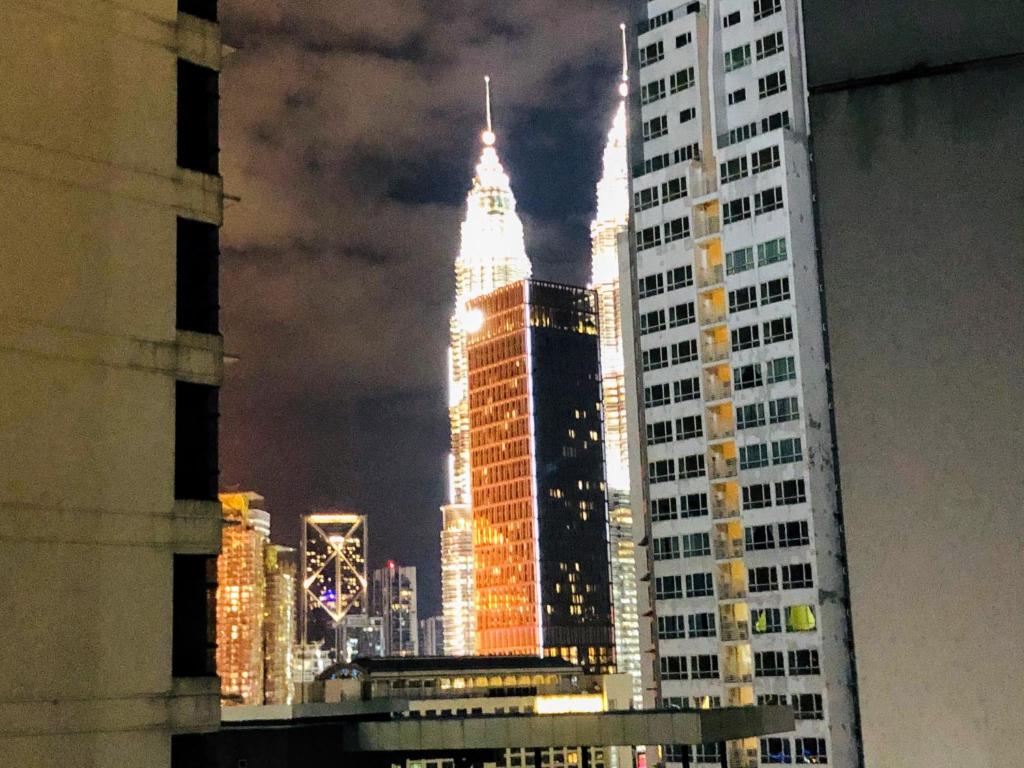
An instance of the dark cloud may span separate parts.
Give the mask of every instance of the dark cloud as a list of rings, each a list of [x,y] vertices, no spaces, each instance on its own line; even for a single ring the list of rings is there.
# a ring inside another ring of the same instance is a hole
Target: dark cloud
[[[372,4],[318,0],[288,3],[265,0],[224,0],[225,41],[238,49],[226,61],[223,83],[223,170],[228,191],[243,198],[225,212],[222,304],[227,348],[241,359],[228,368],[223,397],[222,471],[225,485],[257,489],[266,495],[278,540],[295,542],[298,515],[314,507],[341,504],[370,514],[372,560],[394,558],[420,566],[424,610],[438,608],[438,506],[444,500],[447,435],[444,361],[454,262],[465,194],[476,158],[482,118],[482,75],[493,75],[500,151],[513,180],[538,277],[584,282],[588,255],[587,230],[604,131],[612,110],[620,8],[609,0],[519,0],[512,2],[386,0]]]

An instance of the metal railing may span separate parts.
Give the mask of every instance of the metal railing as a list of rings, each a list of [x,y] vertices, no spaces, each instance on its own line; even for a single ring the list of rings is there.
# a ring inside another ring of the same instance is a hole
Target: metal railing
[[[704,390],[705,396],[705,401],[712,401],[732,398],[732,386],[729,384],[719,384],[717,385],[705,384]]]
[[[721,220],[720,216],[714,215],[696,216],[693,223],[693,238],[698,239],[715,236],[721,233]]]
[[[700,325],[708,325],[717,324],[725,321],[727,317],[727,312],[724,307],[720,308],[713,307],[709,308],[702,306],[699,313]]]
[[[719,425],[715,425],[708,428],[707,433],[708,439],[712,440],[727,439],[735,436],[735,426],[734,422],[729,424]]]
[[[726,669],[723,675],[723,681],[727,683],[739,684],[748,683],[752,683],[753,679],[753,674],[749,672],[743,672],[726,668]]]
[[[726,519],[734,517],[738,517],[740,513],[738,505],[731,505],[724,502],[718,503],[716,502],[711,505],[712,514],[715,519]]]
[[[702,350],[702,361],[706,363],[713,362],[717,362],[728,358],[730,354],[730,345],[724,341],[720,343],[705,343]]]
[[[696,281],[699,288],[707,287],[719,284],[724,282],[724,270],[722,265],[718,264],[707,268],[701,268],[696,271]],[[694,229],[695,237],[699,237],[699,226]],[[697,226],[700,223],[698,219]],[[708,217],[713,218],[717,219],[717,217]]]
[[[737,475],[738,468],[736,459],[726,459],[723,461],[712,461],[710,468],[710,475],[712,479],[724,479],[734,477]]]
[[[744,641],[750,638],[749,625],[747,622],[736,622],[734,623],[722,623],[720,630],[720,638],[724,641],[728,642],[735,641]]]
[[[746,585],[736,585],[726,582],[719,582],[718,587],[718,594],[720,599],[744,599],[747,595],[747,590]]]
[[[743,541],[740,539],[727,542],[716,542],[714,550],[716,559],[720,560],[742,558],[744,553]]]

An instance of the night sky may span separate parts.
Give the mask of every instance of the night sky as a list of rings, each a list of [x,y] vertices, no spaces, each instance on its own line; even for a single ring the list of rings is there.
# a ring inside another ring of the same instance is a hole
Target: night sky
[[[527,0],[504,2],[385,0],[371,4],[317,0],[289,4],[267,0],[228,0],[221,4],[225,42],[238,50],[226,60],[222,84],[222,167],[227,193],[242,197],[226,209],[222,243],[222,309],[226,349],[240,360],[228,367],[222,395],[221,471],[224,488],[255,490],[265,495],[277,542],[296,544],[301,513],[333,504],[369,514],[371,566],[392,558],[418,567],[421,615],[439,612],[439,506],[445,499],[448,439],[445,372],[448,318],[454,296],[453,269],[466,194],[477,158],[483,118],[483,74],[492,75],[498,150],[511,177],[536,277],[585,284],[589,270],[589,228],[604,139],[615,105],[622,2]]]

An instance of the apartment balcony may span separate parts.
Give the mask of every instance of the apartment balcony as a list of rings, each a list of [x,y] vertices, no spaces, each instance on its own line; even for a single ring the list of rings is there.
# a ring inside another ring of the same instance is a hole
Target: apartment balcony
[[[716,501],[711,504],[712,517],[716,519],[721,520],[739,517],[740,513],[738,504],[733,504],[724,501],[720,502]]]
[[[708,441],[713,441],[731,439],[735,437],[735,423],[719,424],[710,423],[707,429],[706,433]]]
[[[687,180],[689,196],[696,206],[717,199],[718,187],[718,178],[715,170],[706,168],[696,163],[691,166]]]
[[[698,268],[696,274],[696,279],[697,287],[702,289],[722,284],[724,281],[724,270],[723,265],[719,264],[704,268]],[[694,229],[695,237],[697,237],[697,229]],[[718,217],[709,217],[717,219]]]
[[[730,344],[726,342],[718,343],[704,343],[702,351],[702,360],[705,364],[719,362],[728,358],[730,354]]]
[[[715,543],[714,554],[716,560],[725,560],[742,558],[744,554],[744,543],[742,539],[736,539],[729,541],[719,541]]]
[[[732,397],[733,392],[731,384],[727,383],[714,385],[705,384],[704,391],[704,396],[705,402],[711,402],[729,399]]]
[[[757,751],[756,749],[747,750],[741,749],[728,750],[727,757],[729,768],[758,768],[759,765]]]
[[[726,622],[721,625],[719,633],[720,639],[724,642],[730,642],[745,641],[749,640],[750,636],[749,626],[748,622]]]
[[[747,589],[745,584],[739,584],[723,581],[718,582],[718,596],[720,600],[741,600],[747,598]]]
[[[696,243],[720,237],[721,231],[721,218],[717,215],[697,215],[694,220],[692,237]]]
[[[712,461],[709,470],[709,475],[712,480],[723,480],[735,478],[738,472],[738,464],[736,458],[719,461]]]
[[[716,325],[725,322],[728,315],[727,310],[723,307],[702,307],[699,313],[699,321],[702,326]]]
[[[723,680],[726,684],[737,685],[750,684],[754,681],[752,672],[731,668],[727,666],[723,674]]]

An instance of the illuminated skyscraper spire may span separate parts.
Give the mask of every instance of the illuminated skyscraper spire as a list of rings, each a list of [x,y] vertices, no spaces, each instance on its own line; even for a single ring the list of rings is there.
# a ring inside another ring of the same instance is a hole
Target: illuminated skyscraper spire
[[[451,343],[449,351],[449,410],[452,449],[449,465],[449,504],[442,509],[445,521],[442,536],[442,582],[446,651],[452,655],[473,654],[475,629],[473,606],[472,562],[463,562],[472,552],[471,510],[469,449],[470,445],[466,333],[479,327],[481,319],[467,309],[467,301],[531,276],[531,265],[525,249],[522,223],[516,212],[516,203],[509,180],[495,149],[496,139],[492,122],[490,78],[485,76],[486,129],[481,133],[482,151],[467,199],[466,217],[461,228],[461,248],[455,263],[456,292],[455,309],[450,322]]]
[[[623,67],[619,88],[620,100],[612,122],[603,156],[603,174],[597,186],[597,214],[591,225],[592,253],[592,287],[598,295],[606,467],[609,503],[609,527],[612,591],[615,619],[615,638],[619,671],[633,675],[634,699],[637,707],[642,706],[642,695],[633,519],[630,504],[629,461],[627,439],[624,361],[620,303],[619,260],[620,248],[628,254],[629,195],[626,100],[628,93],[628,63],[625,32],[625,25],[621,24]]]

